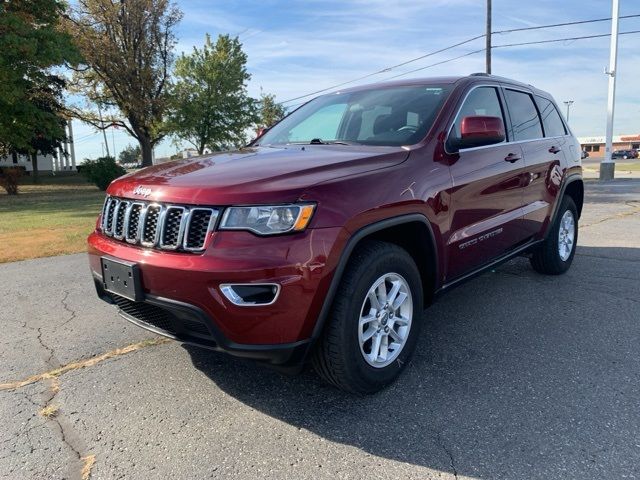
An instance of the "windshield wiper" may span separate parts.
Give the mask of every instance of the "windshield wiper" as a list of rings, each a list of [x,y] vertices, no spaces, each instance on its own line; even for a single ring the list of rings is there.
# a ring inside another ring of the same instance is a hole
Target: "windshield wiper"
[[[308,145],[306,144],[315,145],[361,145],[356,142],[347,141],[343,140],[338,140],[326,141],[319,138],[314,138],[307,142],[290,142],[290,144],[297,145]]]

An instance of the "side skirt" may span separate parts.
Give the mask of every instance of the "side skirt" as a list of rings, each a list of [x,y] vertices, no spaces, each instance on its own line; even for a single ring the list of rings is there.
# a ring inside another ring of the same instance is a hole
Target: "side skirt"
[[[543,242],[545,240],[534,240],[536,241],[531,241],[519,247],[503,256],[496,259],[487,264],[456,279],[450,282],[445,284],[434,293],[436,298],[445,292],[478,276],[485,272],[498,266],[518,256],[522,255],[537,245]]]

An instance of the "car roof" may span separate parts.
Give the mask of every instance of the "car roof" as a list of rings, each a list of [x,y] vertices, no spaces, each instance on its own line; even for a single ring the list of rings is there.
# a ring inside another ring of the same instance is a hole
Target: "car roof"
[[[529,89],[535,93],[551,99],[552,98],[550,94],[531,85],[526,83],[504,77],[483,73],[475,73],[467,76],[448,76],[404,79],[392,81],[374,83],[338,90],[332,93],[345,93],[370,90],[370,89],[400,87],[402,86],[439,85],[446,85],[453,84],[468,85],[484,83],[488,81]]]

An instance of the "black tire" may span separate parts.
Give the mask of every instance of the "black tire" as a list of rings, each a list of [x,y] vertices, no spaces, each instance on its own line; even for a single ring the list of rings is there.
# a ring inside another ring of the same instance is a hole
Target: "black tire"
[[[403,249],[395,245],[379,241],[365,241],[352,254],[339,285],[326,326],[312,357],[313,366],[320,376],[329,383],[345,391],[362,394],[374,393],[391,383],[401,372],[409,360],[415,348],[421,324],[423,311],[422,286],[419,271],[410,255]],[[389,273],[395,273],[404,279],[410,290],[413,310],[411,324],[403,347],[394,361],[388,365],[381,367],[373,367],[365,360],[358,338],[359,318],[368,291],[380,277]]]
[[[572,198],[568,196],[564,196],[559,209],[546,239],[533,253],[530,259],[531,266],[539,273],[551,275],[557,275],[565,273],[570,267],[575,254],[578,238],[578,216],[576,206]],[[559,252],[559,234],[562,218],[568,210],[573,215],[574,223],[574,239],[570,255],[564,261]]]

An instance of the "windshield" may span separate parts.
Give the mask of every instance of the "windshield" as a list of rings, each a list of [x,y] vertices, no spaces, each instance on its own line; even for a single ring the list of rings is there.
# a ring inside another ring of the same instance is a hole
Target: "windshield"
[[[289,144],[293,143],[312,144],[338,143],[385,146],[396,146],[409,145],[419,142],[426,135],[449,92],[451,86],[429,85],[416,86],[390,87],[351,92],[332,94],[316,98],[294,112],[272,128],[256,141],[255,145]]]

